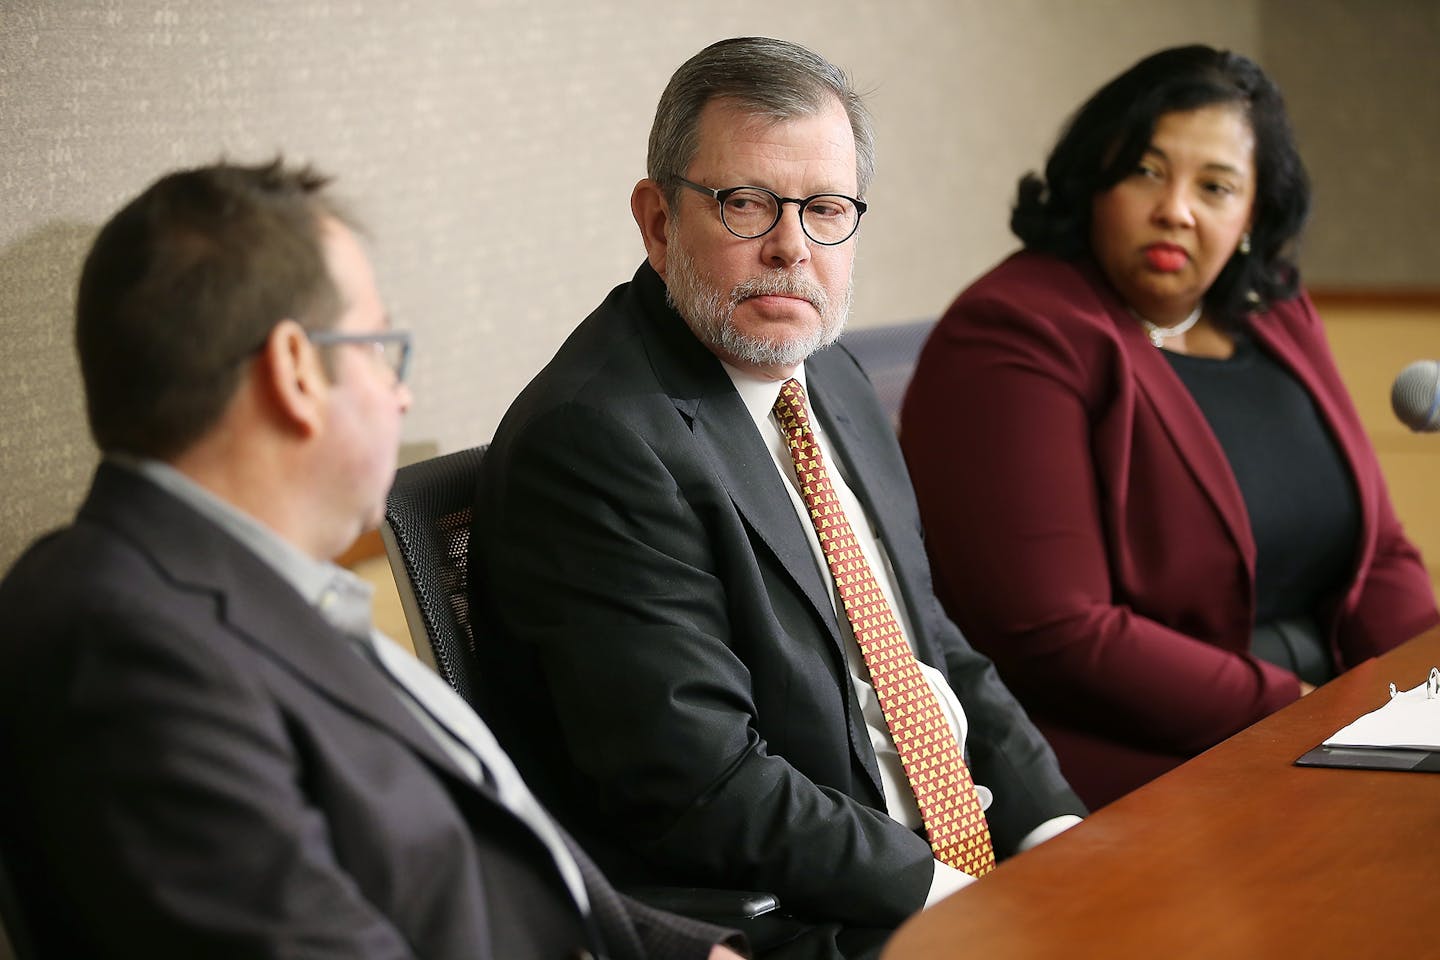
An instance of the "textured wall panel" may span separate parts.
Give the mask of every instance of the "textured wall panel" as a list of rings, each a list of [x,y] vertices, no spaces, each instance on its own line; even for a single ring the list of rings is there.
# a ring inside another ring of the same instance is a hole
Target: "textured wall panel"
[[[1434,166],[1440,153],[1440,3],[1435,0],[1261,0],[1263,44],[1267,67],[1286,93],[1293,122],[1314,186],[1314,213],[1302,247],[1301,265],[1310,284],[1367,287],[1440,287],[1440,191]]]
[[[612,285],[628,277],[643,255],[628,209],[628,192],[643,172],[644,142],[655,100],[672,69],[704,44],[727,35],[764,32],[809,43],[846,67],[873,93],[881,164],[860,246],[856,324],[935,314],[957,290],[1014,245],[1005,230],[1008,203],[1019,173],[1040,163],[1064,115],[1098,82],[1157,46],[1200,38],[1254,53],[1259,41],[1256,0],[1164,5],[1136,0],[798,0],[789,4],[739,0],[725,5],[594,0],[105,0],[0,0],[0,459],[0,567],[27,541],[71,512],[95,458],[85,436],[68,324],[75,269],[92,232],[119,204],[169,168],[228,157],[253,162],[281,151],[329,169],[372,232],[379,278],[398,322],[419,333],[409,440],[434,439],[444,451],[485,440],[514,394]]]

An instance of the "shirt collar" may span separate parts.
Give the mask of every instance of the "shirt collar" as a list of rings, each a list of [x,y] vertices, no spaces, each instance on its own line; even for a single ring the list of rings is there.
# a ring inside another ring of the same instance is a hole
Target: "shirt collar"
[[[106,461],[138,474],[204,516],[255,554],[289,584],[332,625],[348,635],[368,635],[370,630],[372,587],[362,579],[332,563],[316,560],[248,514],[214,494],[178,470],[160,461],[111,453]]]
[[[749,373],[722,360],[721,364],[758,428],[772,422],[773,408],[785,380],[759,380]],[[808,393],[805,367],[801,364],[790,379],[796,379]]]

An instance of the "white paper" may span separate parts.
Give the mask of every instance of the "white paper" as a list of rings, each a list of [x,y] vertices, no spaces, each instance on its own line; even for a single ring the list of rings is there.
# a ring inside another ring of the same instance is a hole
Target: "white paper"
[[[1365,715],[1343,728],[1324,743],[1328,746],[1391,748],[1440,751],[1440,699],[1427,698],[1426,684],[1422,683],[1414,688],[1395,695],[1382,707]]]

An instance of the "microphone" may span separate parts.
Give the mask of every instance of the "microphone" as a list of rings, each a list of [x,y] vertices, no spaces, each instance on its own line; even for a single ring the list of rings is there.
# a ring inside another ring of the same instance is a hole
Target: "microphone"
[[[1398,375],[1393,384],[1391,394],[1392,409],[1399,420],[1415,432],[1440,432],[1440,362],[1433,360],[1421,360],[1410,364]]]

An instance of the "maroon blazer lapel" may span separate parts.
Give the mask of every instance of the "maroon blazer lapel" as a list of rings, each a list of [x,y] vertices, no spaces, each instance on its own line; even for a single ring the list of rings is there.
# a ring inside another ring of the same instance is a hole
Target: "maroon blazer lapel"
[[[1097,284],[1125,356],[1133,371],[1138,394],[1136,403],[1148,402],[1155,411],[1155,418],[1213,505],[1253,579],[1256,550],[1244,501],[1227,458],[1202,412],[1159,349],[1153,346],[1140,325],[1104,284]]]
[[[1357,469],[1357,464],[1365,463],[1371,455],[1367,439],[1319,331],[1320,322],[1306,296],[1302,294],[1297,300],[1278,305],[1272,315],[1251,328],[1255,340],[1289,370],[1311,397],[1342,454],[1345,465],[1355,483],[1361,512],[1361,541],[1356,559],[1357,565],[1367,564],[1374,552],[1379,523],[1378,506],[1381,501],[1380,475],[1377,470]],[[1293,323],[1287,315],[1295,312],[1317,328],[1311,343],[1318,345],[1308,352],[1293,330]],[[1352,585],[1352,595],[1363,583],[1357,579]]]

